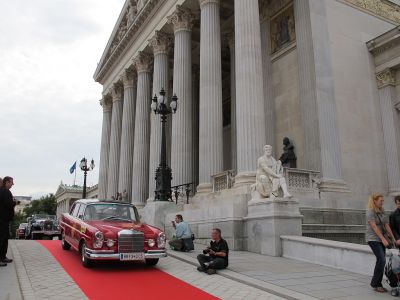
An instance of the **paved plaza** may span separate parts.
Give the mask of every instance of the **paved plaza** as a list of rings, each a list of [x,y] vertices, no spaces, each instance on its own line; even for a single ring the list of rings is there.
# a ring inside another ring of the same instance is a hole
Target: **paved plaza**
[[[232,251],[230,255],[230,265],[228,269],[211,276],[197,272],[194,266],[196,262],[195,256],[202,250],[203,245],[196,245],[196,251],[188,253],[169,251],[169,257],[161,260],[157,268],[210,294],[223,299],[319,299],[391,299],[390,294],[376,294],[369,286],[370,277],[349,272],[303,262],[282,258],[266,256],[240,251]],[[52,255],[41,245],[34,241],[17,241],[11,240],[9,248],[9,256],[14,258],[15,262],[0,270],[0,300],[39,299],[87,299],[79,287],[65,271]]]

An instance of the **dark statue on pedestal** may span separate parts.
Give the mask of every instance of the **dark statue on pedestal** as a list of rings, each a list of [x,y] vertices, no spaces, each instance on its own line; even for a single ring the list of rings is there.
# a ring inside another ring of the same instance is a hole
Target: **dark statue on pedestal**
[[[283,142],[284,147],[283,148],[283,153],[279,159],[282,163],[283,168],[284,167],[293,168],[297,168],[297,158],[294,152],[294,146],[290,141],[288,137],[284,137]]]

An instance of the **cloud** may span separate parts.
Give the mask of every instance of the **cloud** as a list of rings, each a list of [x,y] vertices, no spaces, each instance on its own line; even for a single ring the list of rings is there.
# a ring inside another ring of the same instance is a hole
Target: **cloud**
[[[75,160],[79,160],[84,156],[95,159],[97,167],[88,177],[88,183],[93,184],[97,183],[99,159],[102,112],[98,102],[101,97],[102,87],[93,81],[92,76],[123,5],[124,1],[66,0],[42,0],[28,1],[18,0],[10,1],[0,0],[0,64],[1,68],[0,95],[0,124],[1,128],[0,157],[0,176],[10,175],[15,178],[14,195],[22,195],[55,192],[60,180],[71,184],[74,177],[67,172]],[[78,171],[77,180],[82,181],[82,172]]]

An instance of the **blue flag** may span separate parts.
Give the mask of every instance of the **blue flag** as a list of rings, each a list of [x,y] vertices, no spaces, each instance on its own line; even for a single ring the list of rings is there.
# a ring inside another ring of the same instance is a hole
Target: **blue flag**
[[[69,170],[71,174],[74,173],[74,172],[76,168],[76,160],[75,163],[71,166],[70,170]]]

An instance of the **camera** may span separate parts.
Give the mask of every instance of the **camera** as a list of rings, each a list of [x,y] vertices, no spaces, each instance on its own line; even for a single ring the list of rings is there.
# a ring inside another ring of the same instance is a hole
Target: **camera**
[[[203,250],[203,254],[207,254],[212,250],[208,248]]]

